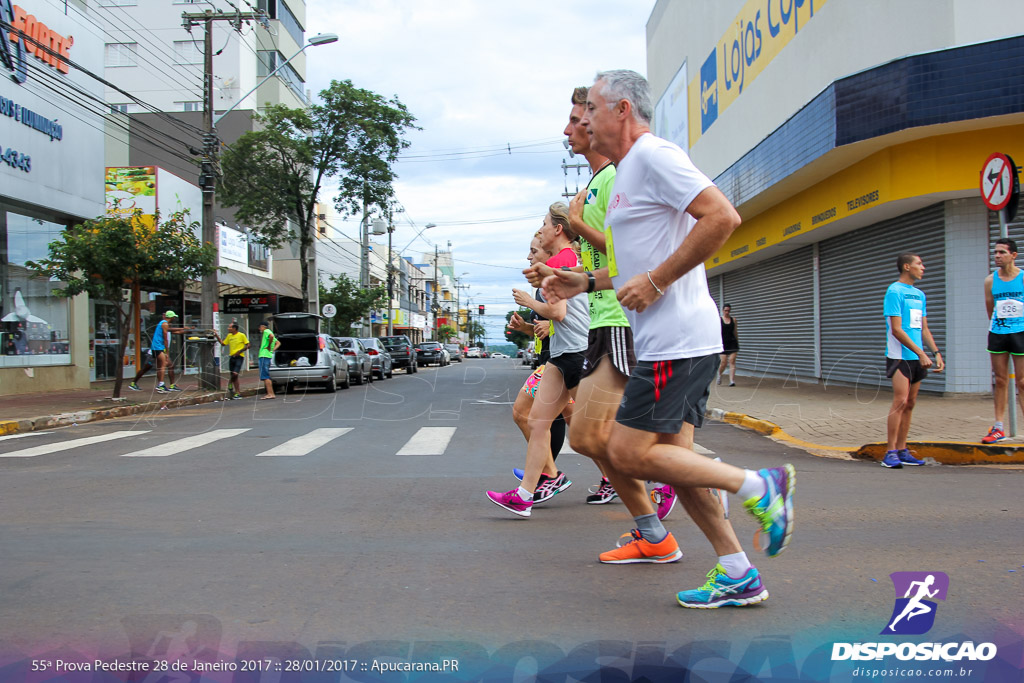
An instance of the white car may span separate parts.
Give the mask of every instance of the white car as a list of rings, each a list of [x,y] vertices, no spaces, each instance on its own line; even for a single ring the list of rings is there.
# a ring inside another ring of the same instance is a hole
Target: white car
[[[508,358],[509,356],[500,352],[496,352],[491,354],[492,359],[493,358]]]

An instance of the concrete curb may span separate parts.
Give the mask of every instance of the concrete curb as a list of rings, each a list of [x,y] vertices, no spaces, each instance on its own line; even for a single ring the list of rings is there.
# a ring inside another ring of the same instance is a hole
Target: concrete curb
[[[107,408],[80,411],[8,421],[0,421],[0,436],[29,432],[122,417],[175,408],[208,403],[224,399],[225,391],[213,393],[199,394],[130,405],[117,405]],[[259,395],[261,389],[244,389],[241,393],[244,398]]]
[[[1001,465],[1012,464],[1017,465],[1024,464],[1024,446],[1008,445],[987,445],[965,442],[908,442],[908,447],[921,458],[945,465],[997,464]],[[819,457],[834,457],[842,455],[857,459],[881,461],[886,451],[886,443],[871,443],[860,446],[838,447],[811,443],[791,436],[775,423],[740,413],[730,412],[719,409],[711,409],[705,412],[707,418],[732,424],[764,434],[775,440],[790,444]]]

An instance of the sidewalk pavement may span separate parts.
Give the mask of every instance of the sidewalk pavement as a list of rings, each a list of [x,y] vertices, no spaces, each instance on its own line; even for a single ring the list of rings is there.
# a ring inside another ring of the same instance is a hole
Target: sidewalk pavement
[[[130,377],[124,380],[120,402],[112,400],[114,381],[95,382],[88,388],[4,396],[0,396],[0,435],[19,433],[132,415],[165,409],[210,402],[225,399],[228,390],[227,375],[223,375],[223,392],[210,392],[198,389],[198,376],[192,375],[177,378],[177,384],[183,391],[163,394],[155,392],[156,379],[152,372],[139,381],[140,392],[128,388]],[[258,372],[250,371],[241,373],[242,396],[253,397],[263,389],[258,377]]]
[[[868,387],[827,386],[792,379],[783,380],[740,376],[735,387],[712,385],[707,417],[749,428],[819,456],[881,460],[885,450],[886,419],[892,398],[891,390]],[[141,392],[130,391],[125,380],[121,403],[111,400],[113,382],[94,383],[91,388],[0,397],[0,435],[31,431],[214,401],[224,399],[226,390],[218,394],[199,390],[195,374],[179,379],[180,393],[155,394],[155,378],[151,373],[140,382]],[[986,447],[979,442],[993,424],[992,396],[945,397],[921,393],[914,410],[909,446],[931,464],[979,464],[1024,465],[1024,435]],[[253,398],[261,389],[257,372],[242,372],[242,395]],[[1020,419],[1020,431],[1024,433],[1024,419]]]
[[[711,418],[750,428],[819,456],[881,460],[886,450],[886,422],[892,399],[891,388],[857,387],[816,384],[792,378],[786,380],[749,377],[736,377],[736,386],[712,385],[707,414]],[[941,396],[923,393],[918,396],[912,419],[908,447],[929,464],[1024,464],[1024,434],[989,446],[983,445],[980,440],[990,429],[994,420],[991,395]],[[1018,412],[1018,433],[1024,433],[1024,421]]]

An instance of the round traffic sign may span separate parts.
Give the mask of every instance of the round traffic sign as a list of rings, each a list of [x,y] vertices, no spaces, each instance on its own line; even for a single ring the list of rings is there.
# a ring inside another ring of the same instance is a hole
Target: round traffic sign
[[[980,183],[981,195],[984,203],[990,210],[997,211],[1001,210],[1007,206],[1013,193],[1015,170],[1012,162],[1007,155],[1000,153],[994,153],[986,160],[981,173]]]
[[[337,309],[335,305],[331,304],[325,304],[322,310],[325,317],[330,319],[334,317],[337,313]]]

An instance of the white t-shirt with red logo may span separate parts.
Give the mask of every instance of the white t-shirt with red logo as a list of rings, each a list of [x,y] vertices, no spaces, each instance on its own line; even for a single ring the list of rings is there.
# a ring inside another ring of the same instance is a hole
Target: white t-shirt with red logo
[[[648,133],[640,137],[617,166],[617,174],[606,216],[606,229],[612,231],[614,263],[610,263],[613,284],[617,291],[633,276],[656,268],[678,249],[697,221],[685,211],[692,201],[713,183],[696,168],[686,153],[674,144]],[[702,263],[662,290],[666,292],[642,313],[624,309],[633,331],[637,360],[656,361],[696,357],[723,352],[717,307],[708,290],[705,270]]]

